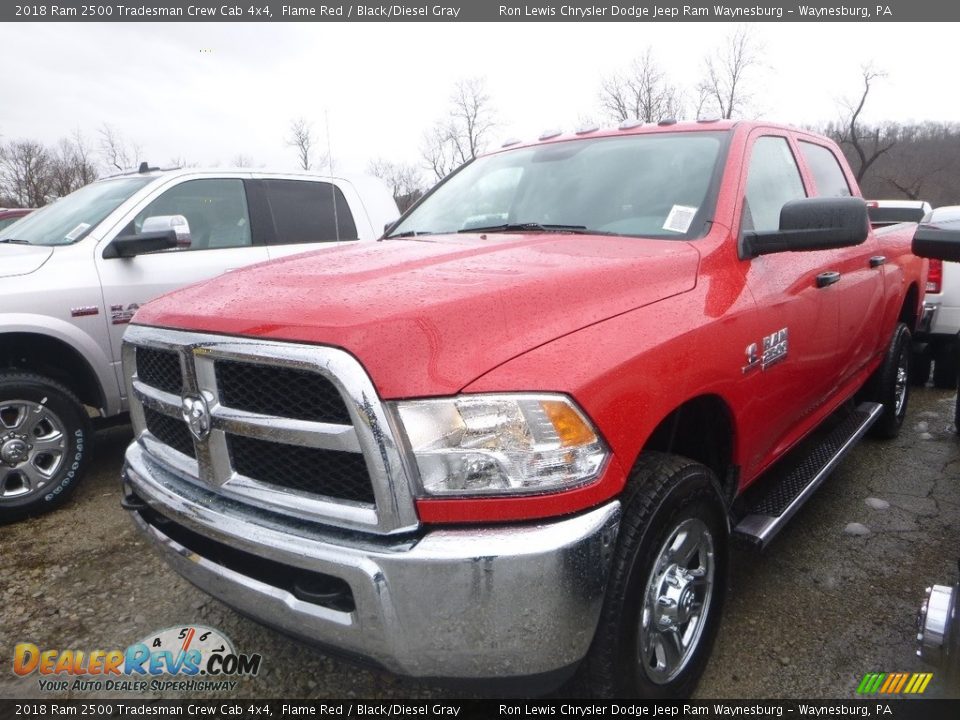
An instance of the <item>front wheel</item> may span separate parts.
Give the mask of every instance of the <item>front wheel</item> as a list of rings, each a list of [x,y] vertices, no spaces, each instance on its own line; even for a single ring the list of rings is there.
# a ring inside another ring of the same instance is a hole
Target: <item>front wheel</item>
[[[13,372],[0,375],[0,524],[52,509],[64,501],[79,481],[89,456],[92,437],[90,421],[85,409],[73,393],[55,381],[32,373]]]
[[[711,470],[687,458],[648,452],[637,461],[623,495],[623,515],[611,575],[598,629],[582,671],[590,691],[603,697],[636,697],[652,699],[686,697],[692,693],[706,665],[717,630],[725,594],[727,565],[727,526],[723,500],[716,480]]]

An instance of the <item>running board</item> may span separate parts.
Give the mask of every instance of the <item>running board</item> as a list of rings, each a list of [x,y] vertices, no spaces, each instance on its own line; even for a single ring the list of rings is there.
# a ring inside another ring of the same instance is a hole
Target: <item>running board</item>
[[[880,416],[884,406],[877,403],[863,402],[824,436],[820,442],[809,449],[803,457],[792,463],[779,476],[775,475],[763,481],[762,494],[756,496],[747,504],[746,513],[733,530],[734,537],[746,541],[755,546],[765,547],[830,474],[848,452]]]

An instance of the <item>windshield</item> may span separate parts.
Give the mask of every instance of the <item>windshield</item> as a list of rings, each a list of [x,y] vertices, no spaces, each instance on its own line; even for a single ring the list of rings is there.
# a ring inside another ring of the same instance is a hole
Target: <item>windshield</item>
[[[121,204],[155,178],[148,176],[133,176],[96,182],[86,186],[23,218],[0,231],[0,242],[6,240],[46,246],[65,245],[77,242]]]
[[[686,239],[702,235],[712,210],[716,173],[726,132],[676,132],[576,140],[524,148],[479,158],[449,178],[391,232],[390,236],[479,231],[538,231],[547,230]]]

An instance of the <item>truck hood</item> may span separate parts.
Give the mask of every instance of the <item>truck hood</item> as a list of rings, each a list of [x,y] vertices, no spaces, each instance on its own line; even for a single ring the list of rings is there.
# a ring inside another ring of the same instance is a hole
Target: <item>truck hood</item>
[[[521,235],[488,234],[392,240],[312,252],[224,274],[208,282],[171,293],[140,308],[133,322],[166,327],[332,345],[347,349],[361,360],[384,398],[452,394],[500,364],[538,346],[599,321],[694,288],[700,254],[688,242],[561,234]]]
[[[53,247],[45,247],[0,243],[0,278],[17,276],[29,274],[36,271],[53,255]]]

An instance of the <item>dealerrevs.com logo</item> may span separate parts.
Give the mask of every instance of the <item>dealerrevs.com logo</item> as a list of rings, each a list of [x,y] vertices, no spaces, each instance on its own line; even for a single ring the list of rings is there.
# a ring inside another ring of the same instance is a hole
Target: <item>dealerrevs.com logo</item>
[[[31,643],[18,643],[14,648],[13,671],[21,677],[38,675],[39,690],[52,692],[75,691],[97,692],[106,691],[132,691],[136,692],[234,690],[238,684],[238,677],[258,675],[262,659],[261,654],[238,654],[229,639],[217,630],[206,626],[192,625],[168,628],[150,635],[122,650],[42,649]]]

